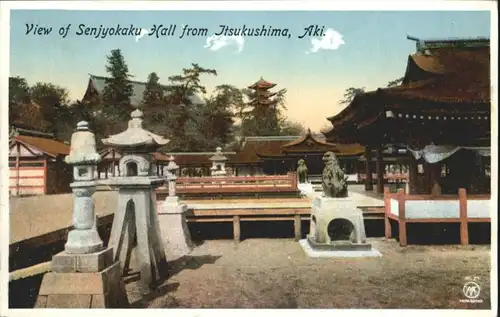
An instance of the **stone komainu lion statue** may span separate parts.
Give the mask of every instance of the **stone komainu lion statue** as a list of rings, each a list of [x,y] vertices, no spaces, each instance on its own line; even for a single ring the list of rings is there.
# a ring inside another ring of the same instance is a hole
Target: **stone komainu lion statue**
[[[343,197],[347,197],[347,178],[342,170],[339,165],[336,157],[333,152],[328,152],[324,154],[323,159],[325,166],[322,176],[322,185],[324,193],[326,197],[334,197],[338,198]]]
[[[306,183],[308,180],[308,170],[305,161],[302,159],[301,158],[298,162],[297,173],[299,183]]]

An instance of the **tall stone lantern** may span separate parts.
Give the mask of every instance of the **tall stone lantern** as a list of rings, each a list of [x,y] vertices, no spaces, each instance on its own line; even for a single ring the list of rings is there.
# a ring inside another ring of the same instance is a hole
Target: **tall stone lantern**
[[[104,183],[118,190],[118,208],[115,214],[109,244],[114,248],[114,258],[123,264],[123,273],[127,272],[132,251],[135,250],[135,257],[137,266],[140,271],[141,289],[143,293],[147,293],[167,277],[167,266],[165,252],[158,221],[156,206],[156,188],[164,184],[165,179],[154,172],[154,158],[150,153],[155,152],[159,147],[167,144],[169,140],[144,129],[142,125],[143,112],[137,109],[132,112],[127,130],[102,140],[104,144],[115,148],[123,154],[119,161],[119,165],[122,172],[120,176],[108,179]]]
[[[73,205],[73,221],[74,229],[69,232],[67,242],[65,245],[65,252],[75,254],[85,254],[99,251],[103,249],[103,243],[97,232],[96,225],[96,218],[92,196],[94,193],[97,185],[95,175],[97,169],[97,165],[100,161],[101,157],[96,151],[96,144],[94,134],[88,130],[88,122],[82,121],[77,124],[77,132],[73,133],[71,140],[70,154],[65,157],[65,162],[73,166],[73,174],[74,181],[71,185],[74,196]]]
[[[53,257],[51,265],[51,272],[44,275],[35,307],[40,308],[123,308],[129,306],[123,282],[121,278],[120,262],[113,259],[113,248],[105,248],[97,230],[97,225],[92,196],[97,184],[95,177],[96,166],[100,160],[100,156],[96,151],[96,144],[94,134],[88,130],[88,122],[82,121],[77,124],[77,131],[72,135],[70,153],[64,160],[73,167],[74,175],[74,182],[70,184],[73,191],[73,214],[72,218],[74,229],[69,232],[65,250]]]

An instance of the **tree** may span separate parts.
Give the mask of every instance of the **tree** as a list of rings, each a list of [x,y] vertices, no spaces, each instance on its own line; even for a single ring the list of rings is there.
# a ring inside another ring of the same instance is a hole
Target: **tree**
[[[172,150],[199,150],[200,137],[193,131],[198,131],[202,120],[203,110],[202,105],[194,103],[193,99],[198,98],[198,95],[206,93],[206,88],[200,83],[200,76],[205,74],[210,75],[217,75],[216,70],[203,68],[197,64],[192,64],[191,68],[186,68],[182,70],[182,74],[169,77],[169,85],[165,86],[165,102],[169,108],[168,114],[170,118],[171,132],[171,141],[168,146]]]
[[[346,105],[350,103],[354,98],[357,95],[365,92],[365,87],[359,88],[358,88],[351,87],[346,89],[343,96],[344,98],[343,100],[339,101],[339,104],[344,105]]]
[[[404,78],[405,77],[401,77],[399,78],[388,82],[387,87],[392,87],[397,86],[401,84]]]
[[[74,127],[72,125],[74,116],[71,109],[68,95],[68,91],[64,88],[50,83],[43,83],[39,82],[30,88],[30,96],[32,101],[39,105],[44,119],[50,123],[47,131],[54,133],[59,139],[68,139]]]
[[[19,118],[21,108],[25,105],[30,102],[29,87],[27,82],[24,78],[18,77],[9,77],[9,122],[13,122]]]
[[[122,54],[120,49],[113,49],[107,57],[106,71],[110,76],[106,79],[106,83],[102,97],[102,111],[103,119],[107,120],[110,128],[108,132],[109,134],[118,132],[124,128],[129,118],[132,109],[130,99],[133,94],[133,86],[130,80],[131,75],[129,73],[128,67]]]
[[[233,110],[235,106],[239,104],[241,95],[238,89],[229,85],[221,85],[216,87],[214,96],[206,100],[206,104],[203,110],[203,120],[200,126],[201,128],[199,132],[204,136],[206,146],[210,149],[212,149],[218,146],[226,146],[230,141],[233,123]]]
[[[269,100],[269,101],[257,103],[258,104],[252,106],[251,110],[243,112],[242,131],[244,136],[271,136],[280,134],[280,122],[284,119],[283,110],[286,110],[286,89],[279,90],[271,100],[269,97],[262,97],[263,91],[245,89],[243,91],[249,100],[261,101],[263,99]]]
[[[153,72],[148,75],[148,78],[143,96],[142,102],[145,108],[149,108],[159,106],[163,106],[164,104],[163,100],[164,94],[164,87],[159,83],[159,79],[158,75],[154,72]]]
[[[286,119],[281,122],[280,127],[280,135],[285,136],[303,135],[306,131],[305,127],[300,123]]]

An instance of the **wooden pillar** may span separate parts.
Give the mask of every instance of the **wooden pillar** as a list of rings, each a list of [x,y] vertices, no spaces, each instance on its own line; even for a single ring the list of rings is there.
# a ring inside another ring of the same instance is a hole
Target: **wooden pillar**
[[[418,188],[417,190],[418,184],[417,180],[418,174],[417,165],[417,161],[414,156],[410,152],[410,160],[408,168],[409,180],[409,193],[412,194],[417,194],[418,192]]]
[[[233,216],[233,232],[234,240],[235,242],[239,242],[241,237],[240,228],[240,216]]]
[[[399,189],[397,193],[398,205],[398,212],[399,234],[399,241],[401,246],[407,246],[407,238],[406,225],[405,204],[405,194],[403,189]]]
[[[16,145],[16,196],[19,196],[20,192],[20,145],[18,142]]]
[[[441,174],[441,164],[439,163],[435,163],[433,164],[429,164],[430,180],[430,189],[431,195],[436,196],[442,195],[441,194],[441,187],[439,183],[441,177],[440,172]]]
[[[382,194],[384,190],[383,188],[384,184],[384,170],[385,172],[384,166],[382,152],[382,148],[381,146],[376,148],[376,164],[377,184],[377,193]]]
[[[387,239],[391,238],[392,234],[392,230],[389,217],[391,211],[390,200],[390,192],[389,187],[385,187],[384,190],[384,214],[385,234],[385,238]]]
[[[460,228],[460,241],[462,245],[468,245],[469,243],[468,221],[467,208],[467,196],[466,191],[464,188],[460,188],[458,192],[459,200],[459,206]]]
[[[302,235],[301,220],[301,216],[299,215],[295,215],[294,218],[294,225],[295,237],[295,241],[299,241],[301,239]]]
[[[48,162],[46,157],[43,161],[43,175],[44,173],[43,180],[44,184],[43,186],[43,190],[44,194],[49,194],[48,189],[47,183],[48,177]],[[50,187],[55,188],[54,183],[51,183],[53,185]],[[58,192],[58,188],[56,188],[55,190],[57,194]],[[56,167],[56,171],[59,171],[58,167],[57,169]],[[55,176],[57,175],[53,175],[53,177]],[[55,183],[56,185],[57,183],[57,182]],[[57,187],[59,187],[58,185]]]
[[[365,190],[368,191],[373,191],[372,167],[371,163],[372,159],[371,151],[372,151],[371,147],[367,146],[365,148],[365,160],[366,158],[365,165],[365,173],[366,177],[365,182]]]
[[[113,177],[117,176],[115,174],[115,163],[116,165],[115,158],[116,160],[115,155],[115,149],[112,149],[112,175]]]

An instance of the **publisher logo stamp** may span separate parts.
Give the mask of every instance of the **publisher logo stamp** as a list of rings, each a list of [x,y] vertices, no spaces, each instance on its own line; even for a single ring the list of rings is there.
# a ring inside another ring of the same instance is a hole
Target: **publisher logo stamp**
[[[466,278],[466,281],[463,286],[462,291],[465,298],[460,300],[460,302],[469,303],[482,303],[482,299],[478,299],[481,293],[481,288],[479,282],[479,278],[477,277],[468,277],[470,278]]]

